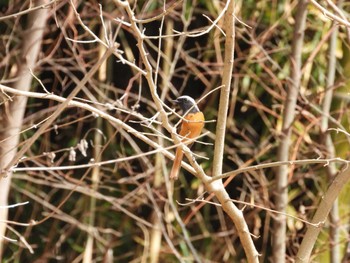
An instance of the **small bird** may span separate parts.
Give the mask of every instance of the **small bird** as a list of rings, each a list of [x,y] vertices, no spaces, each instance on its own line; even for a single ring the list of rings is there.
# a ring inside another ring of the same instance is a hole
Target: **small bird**
[[[179,135],[183,137],[182,142],[185,143],[190,139],[196,138],[200,135],[203,128],[205,119],[203,113],[199,109],[194,99],[188,96],[184,95],[177,98],[174,102],[179,105],[185,115],[182,121],[180,130]],[[170,173],[170,179],[176,180],[178,179],[178,175],[183,157],[182,147],[177,147],[175,157],[172,169]]]

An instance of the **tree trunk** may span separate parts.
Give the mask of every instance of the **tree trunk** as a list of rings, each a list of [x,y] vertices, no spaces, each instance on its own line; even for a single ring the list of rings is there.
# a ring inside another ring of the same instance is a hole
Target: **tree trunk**
[[[43,8],[29,13],[27,23],[27,30],[23,35],[21,51],[21,62],[18,66],[17,76],[18,80],[13,84],[13,87],[20,90],[27,91],[31,88],[32,76],[29,69],[34,69],[40,50],[48,13],[48,9]],[[26,97],[15,96],[10,100],[3,104],[1,112],[2,126],[0,133],[0,170],[4,169],[16,154],[20,136],[21,129],[27,101]],[[0,206],[6,206],[8,203],[8,198],[11,181],[11,172],[6,172],[6,177],[0,179]],[[8,213],[7,209],[1,209],[0,220],[2,222],[7,220]],[[0,237],[5,236],[7,226],[6,223],[0,223]],[[4,245],[4,239],[0,238],[0,262],[3,253]],[[36,5],[41,5],[46,3],[49,1],[41,0]]]

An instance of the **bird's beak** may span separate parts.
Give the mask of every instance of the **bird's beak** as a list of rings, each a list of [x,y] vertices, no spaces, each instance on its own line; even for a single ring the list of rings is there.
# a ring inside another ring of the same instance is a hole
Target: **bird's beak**
[[[179,102],[177,99],[176,100],[172,100],[174,104],[178,104]]]

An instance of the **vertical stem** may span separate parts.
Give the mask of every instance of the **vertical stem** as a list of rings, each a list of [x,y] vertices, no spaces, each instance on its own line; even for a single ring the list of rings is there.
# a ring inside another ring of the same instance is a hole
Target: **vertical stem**
[[[224,153],[225,139],[227,117],[229,102],[230,88],[231,90],[232,75],[234,59],[235,37],[235,0],[227,0],[230,1],[225,17],[226,33],[224,65],[222,84],[225,86],[221,89],[216,132],[213,167],[213,177],[222,174],[223,157]],[[244,250],[245,250],[248,262],[258,262],[258,255],[251,238],[249,238],[245,235],[250,232],[244,219],[243,214],[232,202],[227,202],[229,197],[226,191],[220,191],[214,191],[215,195],[223,206],[222,207],[226,213],[230,216],[236,227],[240,237]]]
[[[213,167],[213,176],[221,175],[222,171],[223,157],[224,153],[225,139],[227,117],[229,102],[229,98],[231,86],[234,59],[235,37],[235,20],[234,11],[235,1],[232,0],[229,5],[228,9],[225,15],[226,35],[224,64],[222,84],[224,87],[221,89],[217,123],[216,130],[216,135],[214,152]]]
[[[149,262],[152,263],[158,263],[159,261],[161,251],[162,237],[161,225],[162,223],[156,211],[154,210],[151,217],[151,221],[154,226],[151,232],[150,240],[149,253],[150,257]],[[162,166],[164,160],[162,152],[155,155],[155,170],[153,183],[153,187],[157,189],[162,186],[164,176]],[[171,58],[172,56],[172,48],[173,44],[172,38],[166,38],[164,41],[164,53],[166,57]],[[158,71],[161,52],[162,42],[162,38],[160,38],[158,45],[159,51],[157,61],[157,66],[155,76],[155,83],[158,83],[157,79],[158,75],[157,76]],[[166,35],[170,34],[173,27],[172,19],[166,23]],[[165,76],[169,76],[169,67],[167,63],[164,63],[162,70]],[[163,16],[159,30],[159,35],[163,34],[162,30],[164,23],[164,18]],[[159,145],[164,145],[164,138],[159,135],[158,142]],[[162,78],[162,82],[163,92],[166,85],[165,78]],[[164,132],[163,126],[159,126],[158,129],[160,133]],[[162,205],[163,210],[165,205]]]
[[[87,263],[92,261],[93,257],[94,238],[93,235],[88,235],[86,244],[84,252],[83,263]],[[93,150],[94,156],[94,160],[97,162],[101,161],[101,150],[100,146],[102,145],[102,135],[98,132],[94,132],[94,146]],[[96,197],[91,195],[90,200],[89,215],[88,222],[88,226],[91,230],[94,228],[96,216]],[[94,191],[98,191],[98,189],[100,182],[100,166],[93,166],[91,174],[92,188]],[[106,82],[107,78],[107,60],[103,60],[98,71],[98,78],[101,83]],[[101,44],[98,51],[99,57],[101,59],[106,51],[106,50]],[[96,122],[96,128],[102,130],[102,119],[97,117]],[[104,35],[102,28],[101,29],[100,38],[103,39]]]
[[[332,33],[330,40],[328,54],[329,56],[328,65],[327,82],[325,95],[323,103],[322,111],[323,113],[321,121],[321,144],[324,144],[326,147],[326,154],[325,158],[335,158],[335,151],[333,143],[330,135],[327,131],[328,127],[328,117],[330,114],[330,110],[333,97],[333,88],[335,80],[336,64],[336,46],[337,42],[338,28],[336,28]],[[329,215],[330,225],[329,235],[330,243],[330,263],[340,262],[340,248],[338,222],[339,224],[339,218],[338,199],[336,199],[333,205]],[[329,181],[332,181],[336,175],[337,171],[334,163],[330,163],[326,168],[327,173]],[[342,4],[342,1],[338,1],[338,6]],[[335,26],[334,22],[332,26]]]
[[[302,50],[303,44],[308,2],[307,0],[301,0],[298,4],[295,19],[296,21],[294,30],[292,46],[291,63],[291,79],[288,86],[287,97],[284,104],[282,132],[281,140],[278,148],[277,161],[287,161],[289,158],[289,148],[291,140],[291,133],[295,115],[295,109],[300,86],[301,77],[302,55]],[[286,217],[280,213],[273,222],[272,246],[273,256],[273,262],[285,262],[286,242]],[[277,168],[276,173],[276,187],[273,192],[275,203],[275,209],[280,212],[285,213],[288,200],[288,166],[284,165]]]

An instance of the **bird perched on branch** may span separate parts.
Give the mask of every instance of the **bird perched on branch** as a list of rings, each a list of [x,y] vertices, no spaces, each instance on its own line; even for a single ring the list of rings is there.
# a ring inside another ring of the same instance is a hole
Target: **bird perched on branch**
[[[180,130],[179,134],[182,138],[181,141],[186,144],[191,144],[194,142],[189,142],[190,139],[194,139],[200,135],[203,128],[205,119],[203,113],[199,109],[194,99],[190,97],[185,95],[186,96],[181,96],[177,98],[174,102],[179,105],[183,112],[184,116],[182,121]],[[183,152],[181,147],[176,148],[176,153],[172,169],[170,173],[170,179],[177,180],[179,171],[181,166],[181,162],[183,158]]]

